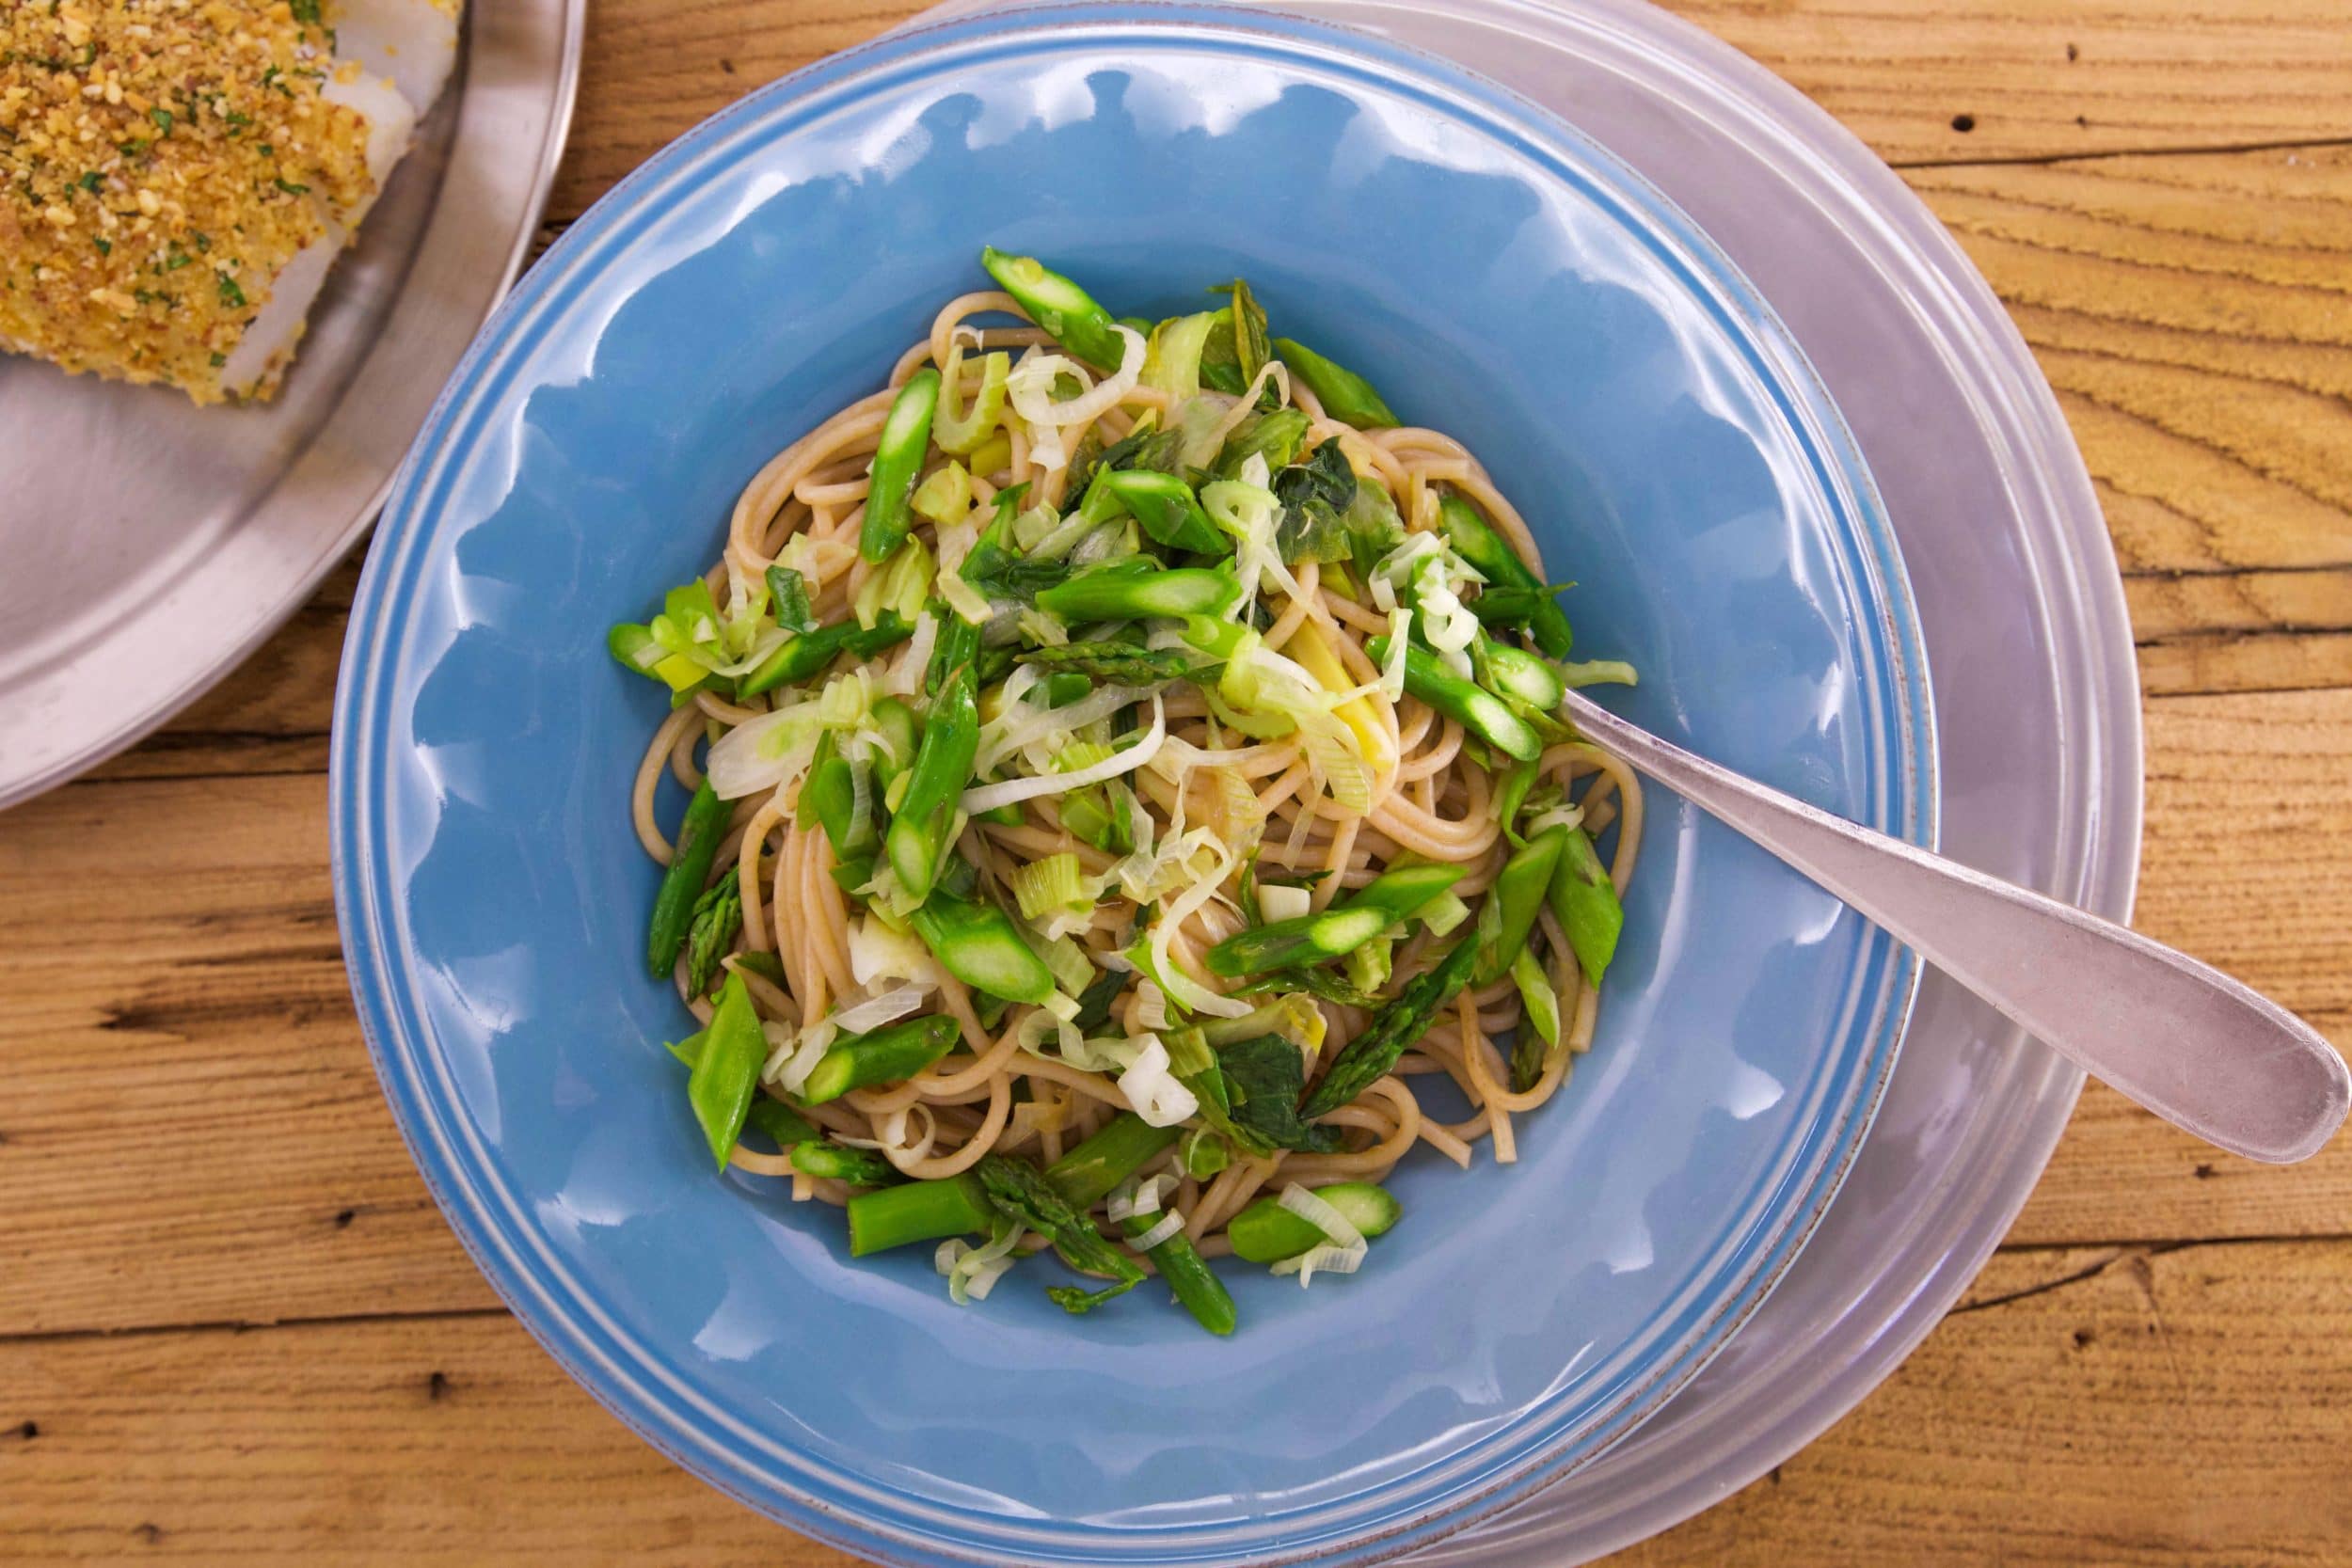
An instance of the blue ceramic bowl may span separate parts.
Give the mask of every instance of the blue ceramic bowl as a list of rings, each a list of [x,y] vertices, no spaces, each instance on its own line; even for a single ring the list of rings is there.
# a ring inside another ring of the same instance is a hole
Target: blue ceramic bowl
[[[1643,181],[1553,119],[1458,70],[1326,26],[1216,10],[1091,7],[986,19],[887,38],[767,88],[672,146],[578,222],[486,329],[419,441],[380,525],[353,620],[337,719],[333,788],[338,903],[360,1010],[389,1102],[451,1222],[523,1321],[596,1396],[683,1465],[796,1528],[892,1562],[1184,1563],[1366,1559],[1403,1551],[1516,1498],[1627,1432],[1706,1361],[1767,1291],[1831,1198],[1891,1066],[1915,979],[1908,956],[1762,853],[1658,795],[1597,1043],[1560,1099],[1524,1120],[1516,1168],[1416,1159],[1394,1179],[1407,1216],[1355,1278],[1296,1285],[1229,1265],[1244,1327],[1225,1342],[1141,1294],[1079,1321],[1048,1305],[1025,1266],[980,1307],[952,1307],[922,1249],[850,1264],[839,1215],[751,1177],[715,1178],[663,1044],[685,1016],[637,958],[655,874],[627,826],[628,781],[662,701],[604,654],[601,633],[714,557],[735,492],[771,451],[880,378],[946,295],[977,286],[983,242],[1052,257],[1121,310],[1150,315],[1196,305],[1208,282],[1247,275],[1282,331],[1327,347],[1373,377],[1405,417],[1466,437],[1537,526],[1588,654],[1629,657],[1645,675],[1622,711],[1678,741],[1832,809],[1924,842],[1934,799],[1923,659],[1890,532],[1845,431],[1785,333],[1724,260]]]

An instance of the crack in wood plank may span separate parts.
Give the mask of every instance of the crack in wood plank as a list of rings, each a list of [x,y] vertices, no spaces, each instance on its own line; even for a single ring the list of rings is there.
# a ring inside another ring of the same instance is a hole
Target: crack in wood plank
[[[2352,136],[2328,135],[2225,143],[2164,145],[2139,144],[2095,150],[1982,156],[1963,153],[1939,157],[1891,158],[1885,161],[1895,170],[1994,168],[2083,163],[2142,156],[2186,157],[2286,150],[2352,147]]]

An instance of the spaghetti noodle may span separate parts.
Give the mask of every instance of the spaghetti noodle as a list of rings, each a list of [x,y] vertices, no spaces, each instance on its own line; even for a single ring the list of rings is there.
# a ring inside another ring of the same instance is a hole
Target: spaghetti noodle
[[[1364,380],[1267,328],[1245,283],[1217,310],[1124,324],[1034,260],[986,252],[997,289],[950,299],[877,390],[778,451],[736,502],[722,560],[646,624],[613,628],[615,656],[670,688],[675,710],[654,731],[631,791],[636,836],[667,872],[648,950],[705,1028],[681,1045],[694,1111],[722,1162],[791,1180],[794,1197],[850,1204],[853,1252],[930,1240],[960,1302],[1048,1243],[1104,1289],[1057,1288],[1055,1299],[1082,1311],[1155,1270],[1207,1327],[1232,1328],[1232,1302],[1201,1259],[1232,1252],[1306,1278],[1355,1269],[1396,1206],[1378,1183],[1419,1144],[1466,1168],[1479,1144],[1516,1159],[1515,1119],[1556,1095],[1589,1044],[1641,833],[1642,792],[1632,773],[1557,718],[1565,685],[1632,676],[1623,665],[1567,663],[1567,630],[1524,521],[1458,440],[1398,422]],[[663,771],[695,793],[675,842],[655,814]],[[1470,1115],[1448,1122],[1423,1096],[1443,1082]]]

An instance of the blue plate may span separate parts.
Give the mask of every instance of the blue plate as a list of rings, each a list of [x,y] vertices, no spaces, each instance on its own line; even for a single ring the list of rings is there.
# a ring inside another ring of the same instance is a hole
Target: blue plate
[[[1264,1562],[1396,1554],[1512,1500],[1629,1431],[1721,1346],[1790,1260],[1854,1154],[1893,1060],[1915,977],[1908,956],[1761,853],[1658,794],[1597,1046],[1561,1099],[1524,1119],[1516,1169],[1415,1159],[1395,1180],[1407,1216],[1359,1275],[1311,1290],[1229,1264],[1244,1327],[1221,1343],[1144,1292],[1077,1321],[1044,1301],[1037,1261],[973,1309],[951,1306],[922,1248],[851,1265],[839,1215],[755,1178],[715,1178],[663,1044],[686,1017],[638,958],[655,876],[627,825],[628,782],[661,697],[609,660],[601,635],[713,558],[736,491],[773,451],[880,379],[947,295],[977,286],[983,241],[1053,258],[1125,312],[1192,307],[1208,282],[1247,275],[1279,326],[1361,368],[1406,417],[1464,436],[1535,523],[1587,654],[1629,657],[1645,678],[1618,705],[1651,728],[1829,808],[1925,842],[1934,786],[1924,664],[1893,542],[1857,453],[1791,341],[1731,267],[1641,179],[1545,115],[1454,68],[1327,26],[1209,9],[1088,7],[1006,15],[891,37],[780,82],[686,136],[598,203],[528,277],[476,345],[418,443],[384,516],[355,611],[339,702],[333,788],[338,904],[359,1006],[389,1100],[450,1221],[524,1322],[596,1396],[683,1465],[796,1528],[892,1562]]]

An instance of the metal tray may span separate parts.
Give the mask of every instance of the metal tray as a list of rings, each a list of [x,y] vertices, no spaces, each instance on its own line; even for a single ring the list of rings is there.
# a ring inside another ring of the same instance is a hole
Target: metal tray
[[[542,214],[571,118],[586,0],[489,0],[469,8],[456,73],[314,309],[300,353],[275,404],[199,409],[171,389],[104,383],[16,356],[0,356],[0,808],[63,782],[139,738],[227,673],[298,607],[373,520],[395,467],[471,337],[520,270]]]

